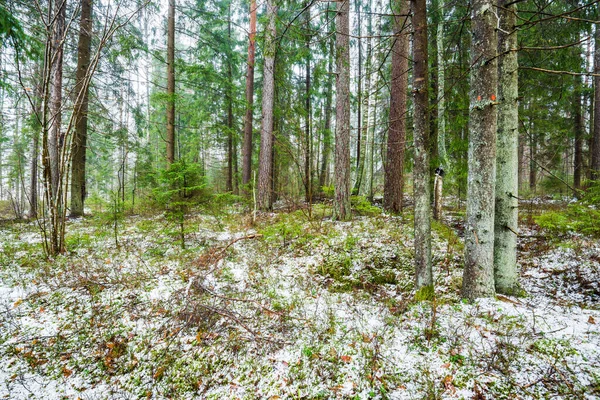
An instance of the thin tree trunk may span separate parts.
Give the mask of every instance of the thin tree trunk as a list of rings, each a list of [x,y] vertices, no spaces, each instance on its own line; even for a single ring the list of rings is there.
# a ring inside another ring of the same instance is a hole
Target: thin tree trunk
[[[498,35],[498,54],[502,54],[498,60],[498,97],[499,103],[497,121],[497,138],[494,239],[494,276],[495,288],[497,292],[507,294],[514,294],[518,286],[517,255],[518,205],[519,148],[518,143],[518,83],[517,32],[515,28],[517,11],[516,4],[511,0],[500,0],[498,9],[500,20],[500,27]]]
[[[247,69],[246,82],[246,112],[244,122],[243,147],[242,150],[242,184],[245,186],[249,184],[251,179],[252,151],[252,141],[253,131],[252,133],[253,111],[254,81],[256,30],[257,9],[256,0],[251,0],[249,12],[250,16],[249,39]]]
[[[88,109],[88,98],[89,86],[84,84],[90,63],[92,23],[92,0],[81,0],[81,12],[80,27],[78,49],[78,62],[76,76],[75,94],[77,101],[75,105],[75,111],[77,115],[75,122],[75,131],[71,145],[72,168],[71,179],[71,200],[70,217],[76,217],[82,216],[84,212],[84,203],[86,195],[86,177],[85,173],[86,161]]]
[[[411,0],[413,29],[413,81],[414,103],[414,150],[415,154],[414,167],[414,187],[415,209],[414,214],[416,285],[417,289],[422,291],[423,295],[433,294],[433,281],[431,261],[431,226],[430,193],[430,170],[428,153],[429,129],[429,106],[427,22],[426,0]]]
[[[350,89],[349,71],[350,67],[349,50],[349,1],[341,1],[337,3],[336,26],[336,65],[337,69],[336,86],[336,127],[335,150],[335,190],[333,218],[337,220],[351,220],[350,189]]]
[[[536,193],[537,173],[537,167],[535,163],[537,156],[537,139],[536,134],[532,129],[530,132],[530,148],[529,177],[529,188],[532,193]]]
[[[496,95],[498,75],[496,56],[497,50],[496,18],[493,0],[473,0],[472,5],[471,24],[473,35],[471,46],[471,65],[468,167],[467,208],[467,218],[465,230],[465,266],[463,280],[463,296],[470,299],[493,296],[495,292],[494,283],[494,206],[496,155],[496,138],[497,118]]]
[[[234,146],[233,125],[234,121],[233,112],[233,69],[230,52],[233,50],[229,47],[227,56],[227,76],[228,80],[227,85],[227,94],[226,98],[227,110],[227,174],[226,191],[232,193],[234,189]],[[228,34],[229,46],[231,45],[231,3],[229,4],[228,25]]]
[[[581,97],[581,77],[575,75],[574,80],[575,80],[574,91],[573,105],[574,133],[574,148],[573,171],[573,185],[575,189],[580,189],[581,185],[583,169],[583,137],[584,131],[582,110]]]
[[[312,145],[311,130],[311,98],[310,94],[311,86],[311,59],[310,44],[311,40],[310,25],[310,8],[308,3],[306,3],[305,18],[306,40],[305,44],[307,52],[305,70],[305,134],[304,175],[305,197],[306,202],[310,204],[312,200],[312,158],[311,149]]]
[[[600,27],[596,26],[595,29],[595,39],[594,62],[594,73],[596,74],[594,78],[594,128],[592,140],[592,146],[590,150],[590,161],[591,179],[594,180],[600,180]],[[597,6],[600,14],[600,2]]]
[[[390,101],[389,128],[387,142],[387,161],[385,167],[385,173],[383,205],[386,210],[397,213],[402,211],[402,207],[404,183],[404,175],[403,171],[405,154],[408,75],[408,63],[409,41],[408,19],[409,3],[405,0],[395,0],[393,12],[397,14],[394,18],[394,43],[392,49],[392,61]]]
[[[356,159],[356,179],[355,184],[352,190],[352,194],[359,195],[364,171],[364,158],[361,153],[362,145],[361,139],[362,103],[362,42],[361,38],[362,34],[361,24],[362,26],[360,8],[361,6],[360,1],[356,0],[355,4],[357,16],[358,37],[357,41],[358,43],[358,58],[357,95],[357,136]]]
[[[324,112],[325,116],[325,123],[323,135],[323,146],[321,166],[319,176],[319,189],[321,190],[326,185],[327,181],[328,170],[330,153],[331,153],[332,138],[331,125],[332,93],[332,87],[333,65],[334,43],[333,39],[330,39],[329,44],[328,75],[326,85],[326,93],[325,108]]]
[[[261,141],[257,198],[258,208],[262,210],[270,210],[272,207],[273,195],[272,197],[273,147],[273,123],[275,74],[276,32],[276,27],[275,20],[277,12],[277,6],[273,0],[268,0],[267,5],[267,11],[268,23],[265,40],[262,105]]]
[[[169,0],[167,35],[167,115],[166,150],[166,157],[169,164],[173,163],[175,159],[175,64],[175,0]]]

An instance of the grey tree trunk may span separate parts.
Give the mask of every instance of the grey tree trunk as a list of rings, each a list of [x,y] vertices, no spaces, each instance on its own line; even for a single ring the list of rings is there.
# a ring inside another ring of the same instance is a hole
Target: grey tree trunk
[[[494,254],[494,274],[495,290],[500,293],[509,294],[514,294],[518,286],[517,255],[519,158],[518,137],[518,74],[516,17],[517,7],[512,0],[500,0],[498,10],[500,21],[500,27],[498,35],[498,80],[497,139],[495,202]]]
[[[253,111],[254,81],[256,34],[256,20],[257,10],[256,0],[251,0],[250,5],[250,16],[249,39],[246,84],[246,112],[244,122],[244,128],[242,154],[242,185],[249,185],[251,177],[252,153],[252,141],[253,131],[252,133]]]
[[[359,195],[364,173],[364,158],[362,154],[362,131],[361,127],[362,117],[362,97],[363,93],[362,88],[363,73],[362,68],[362,31],[361,12],[360,8],[361,6],[360,1],[356,0],[355,4],[357,19],[358,36],[357,41],[358,61],[357,88],[357,135],[356,158],[356,179],[352,190],[352,194]]]
[[[414,219],[416,287],[422,294],[426,298],[433,296],[433,279],[431,261],[431,219],[429,149],[429,99],[427,21],[426,0],[411,0],[413,32],[413,63],[414,121],[414,195],[415,202]]]
[[[311,61],[310,43],[312,39],[310,21],[310,4],[306,2],[305,19],[305,44],[307,52],[306,54],[305,75],[305,138],[304,161],[304,175],[305,201],[310,204],[312,200],[313,179],[312,178],[313,171],[312,164],[312,146],[311,123]]]
[[[75,130],[71,145],[72,168],[71,179],[71,198],[70,217],[76,217],[82,216],[84,212],[84,203],[86,195],[86,176],[85,172],[86,162],[88,107],[88,100],[89,86],[84,83],[87,76],[90,62],[92,24],[92,0],[81,0],[81,13],[79,38],[78,47],[78,59],[76,75],[75,96],[76,96],[75,113],[77,114],[75,122]]]
[[[383,205],[386,210],[397,213],[402,211],[402,207],[404,183],[404,171],[406,132],[407,101],[408,79],[408,61],[409,43],[408,14],[410,5],[407,0],[395,0],[393,12],[397,14],[394,18],[394,43],[392,49],[392,61],[390,100],[389,125],[387,144],[387,158],[385,168],[384,192]]]
[[[336,121],[334,182],[335,190],[333,218],[339,220],[351,220],[350,189],[350,98],[349,94],[350,88],[349,71],[350,67],[349,54],[349,1],[337,2],[336,27],[336,65],[337,69],[336,84]]]
[[[600,180],[600,27],[596,26],[595,31],[594,69],[595,76],[594,77],[594,128],[592,140],[592,146],[590,150],[590,175],[592,180]],[[598,4],[599,11],[600,13],[600,4]]]
[[[173,163],[175,158],[175,64],[175,0],[169,0],[167,35],[167,101],[166,150],[166,157],[169,164]]]
[[[437,55],[437,127],[437,150],[439,162],[441,170],[437,171],[434,178],[434,219],[441,220],[442,216],[443,194],[443,178],[444,170],[448,170],[445,140],[445,72],[444,41],[444,1],[440,0],[438,6],[439,12],[439,16],[436,35]]]
[[[326,86],[326,95],[324,115],[325,121],[324,123],[322,159],[319,175],[319,189],[322,190],[323,186],[325,186],[328,179],[328,168],[332,142],[331,125],[332,92],[332,81],[331,77],[333,74],[333,53],[334,51],[333,40],[330,39],[328,67],[328,76]]]
[[[275,20],[277,12],[277,6],[273,0],[267,1],[267,13],[268,23],[265,40],[263,82],[262,107],[261,140],[259,159],[259,167],[257,195],[257,207],[261,210],[271,210],[273,198],[272,193],[273,151],[273,125],[274,95],[275,61],[276,45],[275,41],[276,35],[276,27]]]
[[[50,81],[50,131],[48,137],[49,174],[51,186],[50,199],[53,204],[59,196],[61,168],[61,160],[62,148],[61,141],[62,99],[63,61],[66,11],[66,2],[62,0],[55,0],[54,4],[56,11],[56,19],[52,38],[51,51],[53,62],[51,62]]]
[[[498,76],[496,56],[497,50],[496,18],[493,0],[472,0],[471,25],[472,29],[469,130],[467,205],[467,219],[465,229],[465,266],[463,280],[463,296],[469,299],[493,296],[495,292],[494,283],[494,222],[496,163],[496,138],[497,118],[496,95]]]
[[[227,76],[228,82],[226,98],[227,118],[227,174],[226,191],[232,193],[234,192],[234,180],[238,178],[234,174],[234,162],[235,144],[233,128],[234,121],[233,110],[233,67],[230,54],[232,50],[231,45],[231,3],[229,3],[228,14],[228,51],[226,63],[227,69]]]

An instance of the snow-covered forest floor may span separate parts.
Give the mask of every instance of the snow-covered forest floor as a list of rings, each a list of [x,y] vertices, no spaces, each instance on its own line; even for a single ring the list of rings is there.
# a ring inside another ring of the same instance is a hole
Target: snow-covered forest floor
[[[519,242],[522,294],[518,297],[499,296],[469,304],[460,299],[462,268],[461,212],[447,215],[443,223],[434,223],[433,249],[436,301],[417,301],[413,287],[411,216],[362,215],[349,222],[330,222],[330,209],[317,204],[309,217],[307,209],[261,214],[253,225],[249,216],[228,208],[212,214],[191,213],[186,220],[186,249],[180,247],[178,230],[161,215],[129,216],[118,221],[117,237],[109,214],[69,222],[67,237],[69,254],[48,262],[43,257],[40,234],[35,223],[3,223],[0,227],[0,398],[20,399],[31,398],[132,399],[139,398],[280,399],[358,398],[425,399],[485,399],[540,398],[591,399],[600,397],[600,241],[576,234],[555,237],[523,219]]]

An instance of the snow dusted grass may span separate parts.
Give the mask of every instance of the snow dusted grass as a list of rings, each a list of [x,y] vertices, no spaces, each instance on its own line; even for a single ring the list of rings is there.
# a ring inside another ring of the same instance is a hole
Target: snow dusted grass
[[[563,242],[538,239],[544,233],[526,228],[520,244],[524,297],[487,299],[471,304],[460,301],[462,245],[458,223],[435,224],[433,242],[437,299],[433,302],[414,302],[412,267],[412,233],[410,216],[398,217],[383,216],[361,217],[342,223],[329,221],[327,209],[316,206],[311,220],[303,210],[260,215],[256,225],[250,226],[248,217],[233,213],[212,216],[196,215],[188,217],[186,250],[181,250],[175,228],[169,226],[162,216],[125,218],[121,223],[117,244],[111,226],[98,219],[70,222],[68,242],[71,253],[50,262],[42,258],[39,237],[33,225],[4,226],[0,233],[0,397],[15,399],[34,398],[132,399],[143,397],[164,398],[299,399],[338,398],[443,399],[548,398],[591,399],[600,397],[600,352],[599,243],[576,235]]]

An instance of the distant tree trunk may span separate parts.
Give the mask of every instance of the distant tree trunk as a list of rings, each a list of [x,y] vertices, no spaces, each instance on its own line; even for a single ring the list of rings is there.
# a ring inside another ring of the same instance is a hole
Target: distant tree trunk
[[[472,38],[471,49],[470,109],[469,118],[468,182],[467,193],[467,219],[465,229],[465,266],[463,280],[463,296],[470,299],[493,296],[495,292],[494,283],[494,206],[496,155],[496,139],[497,117],[496,96],[498,74],[496,57],[497,49],[496,19],[493,0],[473,0],[471,15]]]
[[[307,52],[306,58],[305,73],[305,129],[304,174],[305,198],[306,202],[308,203],[312,202],[312,154],[311,150],[312,145],[311,128],[311,98],[310,94],[311,86],[311,62],[310,64],[311,57],[310,44],[311,40],[310,25],[310,10],[309,3],[306,3],[305,18],[306,40],[305,44]]]
[[[361,38],[362,34],[361,23],[360,1],[355,1],[355,5],[357,16],[358,37],[357,40],[358,44],[357,48],[358,54],[358,58],[357,95],[357,136],[356,159],[356,180],[352,192],[352,193],[359,196],[364,170],[364,158],[361,154],[361,139],[362,103],[362,42]]]
[[[595,39],[594,62],[594,73],[596,74],[594,77],[594,129],[592,141],[592,146],[590,150],[590,159],[591,180],[600,180],[600,27],[596,26],[595,29]],[[600,4],[598,4],[599,14],[600,12]]]
[[[403,170],[405,154],[408,75],[408,54],[409,50],[408,21],[409,4],[407,0],[395,0],[393,12],[397,14],[394,18],[394,40],[392,50],[392,61],[390,100],[389,125],[387,144],[387,161],[385,167],[384,193],[383,204],[386,210],[397,213],[402,211],[404,174]]]
[[[321,190],[326,185],[328,172],[329,159],[331,151],[332,140],[331,125],[332,94],[333,90],[332,89],[333,63],[334,43],[332,39],[330,39],[329,44],[328,75],[326,83],[326,90],[325,109],[324,111],[325,117],[323,137],[323,146],[321,166],[319,174],[319,189]]]
[[[227,111],[227,172],[226,191],[232,193],[234,190],[234,157],[235,147],[233,127],[234,122],[233,111],[233,68],[231,58],[231,53],[233,50],[231,47],[231,3],[229,3],[228,20],[228,51],[226,63],[227,63],[227,93],[226,97]]]
[[[257,197],[257,205],[260,210],[271,210],[273,198],[272,194],[273,150],[273,128],[275,61],[276,45],[275,41],[276,35],[276,27],[275,20],[277,12],[277,7],[274,3],[274,0],[268,0],[267,5],[267,13],[268,23],[265,40],[263,82],[262,107],[261,142],[260,150],[259,171]]]
[[[169,164],[173,163],[175,159],[175,64],[175,0],[169,0],[168,12],[167,41],[167,122],[166,145],[166,157]]]
[[[497,144],[496,167],[494,241],[494,274],[495,290],[500,293],[509,294],[514,294],[518,284],[517,257],[518,205],[519,150],[518,143],[518,74],[516,17],[517,13],[516,4],[511,0],[500,0],[498,10],[500,21],[500,28],[498,32],[498,52],[500,56],[498,60],[498,99],[499,103],[497,119]]]
[[[537,139],[535,131],[530,131],[530,137],[529,152],[530,150],[529,159],[529,188],[532,194],[536,192],[537,174],[537,167],[535,163],[537,156]]]
[[[337,69],[336,86],[336,125],[335,148],[335,190],[333,218],[337,220],[351,220],[350,189],[350,104],[349,87],[350,83],[349,76],[350,61],[349,56],[349,1],[338,1],[337,5],[336,24],[336,65]]]
[[[244,122],[243,147],[242,150],[242,184],[246,186],[250,183],[251,177],[252,156],[253,116],[254,77],[256,37],[256,28],[257,10],[256,0],[250,0],[250,16],[249,39],[246,84],[246,112]]]
[[[61,174],[60,161],[62,152],[61,137],[62,103],[63,60],[64,52],[64,45],[63,40],[65,36],[66,2],[62,0],[55,0],[54,4],[56,11],[56,19],[52,38],[51,51],[52,58],[50,76],[50,121],[51,125],[48,140],[49,178],[51,185],[50,197],[51,203],[55,203],[57,198],[60,197],[59,191]]]
[[[574,133],[574,149],[573,172],[573,185],[575,189],[581,189],[581,184],[583,169],[583,141],[584,131],[581,98],[581,77],[575,75],[574,80],[575,80],[574,91],[573,105]]]
[[[415,209],[414,214],[415,248],[416,288],[426,294],[433,291],[433,281],[431,261],[431,221],[430,190],[430,170],[428,153],[429,129],[429,106],[427,21],[426,0],[411,0],[413,31],[413,63],[414,121],[414,187]]]
[[[71,146],[72,167],[71,182],[71,200],[70,217],[76,217],[82,216],[84,212],[84,203],[86,195],[86,176],[85,172],[86,162],[88,109],[88,99],[89,85],[83,84],[87,76],[90,62],[92,23],[92,0],[81,0],[81,13],[78,49],[78,61],[76,74],[75,97],[76,95],[75,113],[77,114],[75,122],[75,130]]]

